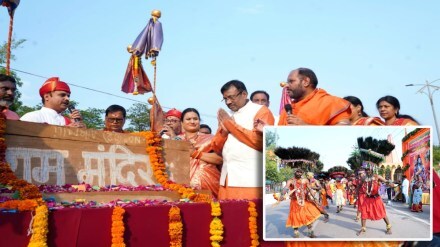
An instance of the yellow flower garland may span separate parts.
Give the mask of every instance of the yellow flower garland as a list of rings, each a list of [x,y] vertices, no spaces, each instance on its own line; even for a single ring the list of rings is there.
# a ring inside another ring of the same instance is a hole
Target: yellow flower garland
[[[180,209],[176,206],[172,206],[169,211],[169,227],[170,247],[182,247],[183,231],[183,224],[181,220]]]
[[[257,230],[258,229],[257,224],[257,218],[258,214],[256,209],[256,205],[254,202],[250,201],[249,201],[248,205],[249,205],[248,209],[249,213],[249,225],[251,242],[251,246],[254,247],[259,245],[259,241],[258,240],[259,238]]]
[[[35,213],[36,211],[34,218],[33,216],[32,230],[32,234],[28,247],[47,247],[48,222],[48,210],[47,206],[43,204],[37,207]]]
[[[224,233],[223,229],[223,225],[221,219],[218,217],[222,215],[221,210],[220,203],[218,202],[211,202],[211,214],[213,218],[210,224],[210,232],[211,236],[210,238],[212,247],[220,247],[220,243],[223,239],[223,233]]]
[[[164,188],[173,190],[179,193],[183,199],[187,199],[191,200],[195,202],[211,202],[212,199],[210,195],[197,193],[191,188],[187,188],[181,184],[177,184],[169,180],[166,172],[166,168],[163,157],[162,152],[162,138],[156,136],[154,132],[148,131],[142,132],[132,133],[133,135],[145,137],[147,145],[146,150],[150,158],[151,167],[152,167],[154,175],[156,179]]]
[[[117,206],[113,208],[112,219],[112,229],[111,227],[112,242],[111,246],[114,247],[124,247],[126,246],[124,242],[124,233],[125,229],[123,220],[123,216],[126,210],[121,207]]]

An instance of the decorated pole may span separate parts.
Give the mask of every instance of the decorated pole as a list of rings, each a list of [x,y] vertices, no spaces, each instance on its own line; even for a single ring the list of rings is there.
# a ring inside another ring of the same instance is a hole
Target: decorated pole
[[[282,112],[286,104],[291,104],[292,101],[290,97],[287,92],[288,84],[285,82],[281,82],[280,85],[282,88],[281,103],[280,101],[279,115]]]
[[[9,26],[8,39],[6,53],[6,74],[10,76],[10,68],[11,50],[12,40],[13,26],[14,14],[15,10],[19,4],[20,0],[0,0],[0,4],[5,7],[7,7],[10,18]]]
[[[150,122],[151,132],[160,129],[162,124],[163,112],[156,96],[156,78],[157,66],[156,59],[161,49],[163,42],[163,35],[162,26],[159,20],[161,16],[161,11],[157,10],[153,10],[151,13],[151,17],[147,25],[141,32],[133,43],[127,47],[127,50],[131,55],[127,68],[121,89],[124,93],[130,93],[134,95],[143,94],[151,91],[154,95],[147,100],[152,106],[150,113]],[[154,69],[153,85],[152,87],[149,79],[142,66],[141,58],[144,53],[146,59],[151,58],[151,64]]]

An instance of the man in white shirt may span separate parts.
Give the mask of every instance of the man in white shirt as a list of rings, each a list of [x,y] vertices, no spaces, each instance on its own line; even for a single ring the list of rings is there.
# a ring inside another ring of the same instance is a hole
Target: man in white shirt
[[[66,82],[60,81],[58,77],[52,77],[47,80],[42,86],[39,91],[39,93],[42,99],[43,107],[39,110],[27,113],[20,118],[20,120],[24,121],[40,123],[45,123],[53,125],[65,126],[74,127],[84,128],[86,126],[82,121],[81,115],[79,111],[74,109],[71,113],[69,118],[62,115],[63,112],[68,108],[70,101],[70,89]]]
[[[409,201],[408,193],[409,187],[409,181],[406,177],[406,175],[401,176],[403,177],[402,185],[401,186],[403,198],[403,201],[406,205]]]

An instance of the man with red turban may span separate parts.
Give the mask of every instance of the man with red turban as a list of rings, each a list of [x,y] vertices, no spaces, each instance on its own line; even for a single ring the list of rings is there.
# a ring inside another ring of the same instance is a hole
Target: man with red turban
[[[181,117],[182,113],[178,110],[174,108],[170,110],[165,114],[165,119],[163,127],[160,132],[162,136],[162,138],[168,139],[172,139],[178,135],[182,133],[181,121]]]
[[[42,99],[43,107],[39,110],[27,113],[22,116],[20,120],[24,121],[40,123],[45,123],[53,125],[76,127],[85,127],[84,123],[81,120],[81,113],[77,110],[73,110],[70,115],[70,119],[61,114],[68,108],[70,101],[70,95],[71,91],[67,83],[60,81],[58,77],[52,77],[47,80],[40,88],[39,93]]]

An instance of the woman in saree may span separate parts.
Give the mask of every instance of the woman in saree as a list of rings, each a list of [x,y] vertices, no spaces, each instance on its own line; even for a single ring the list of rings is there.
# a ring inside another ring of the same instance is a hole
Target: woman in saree
[[[403,115],[399,113],[400,109],[400,103],[397,98],[392,96],[388,95],[381,98],[377,101],[376,106],[378,110],[380,115],[385,121],[385,125],[400,126],[416,126],[420,124],[412,117],[408,115]]]
[[[364,107],[360,99],[354,96],[347,96],[343,98],[351,103],[350,107],[352,112],[350,118],[351,125],[377,126],[381,126],[386,124],[379,118],[377,117],[369,117],[369,115],[364,111]]]
[[[217,198],[219,188],[220,172],[219,166],[222,164],[222,158],[211,150],[210,143],[213,135],[199,132],[200,128],[200,114],[195,108],[187,108],[182,113],[181,118],[183,133],[174,138],[176,139],[187,141],[191,144],[190,157],[190,184],[193,188],[210,190],[214,197]]]

